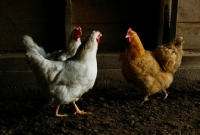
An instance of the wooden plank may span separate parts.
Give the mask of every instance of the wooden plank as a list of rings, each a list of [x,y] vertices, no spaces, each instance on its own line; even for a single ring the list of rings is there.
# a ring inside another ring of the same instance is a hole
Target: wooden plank
[[[72,26],[72,4],[71,0],[66,0],[65,16],[65,32],[66,36],[65,34],[66,38],[66,45],[69,38],[71,32]]]
[[[169,36],[170,32],[169,23],[170,20],[169,19],[170,15],[169,17],[170,13],[170,1],[169,0],[165,0],[165,5],[164,9],[165,7],[164,12],[164,24],[163,28],[164,26],[163,39],[163,44],[170,42],[169,41]]]
[[[0,4],[0,24],[15,23],[44,23],[45,21],[44,8],[43,1],[37,0],[30,0],[28,1],[24,0],[20,0],[18,1],[1,1]]]
[[[199,43],[200,39],[199,41],[200,33],[200,23],[178,23],[177,25],[176,32],[176,36],[179,37],[179,36],[183,37],[184,41],[185,41],[184,48],[185,49],[193,50],[194,51],[199,51],[200,53],[200,45]]]
[[[25,23],[21,24],[15,24],[14,26],[12,25],[1,25],[0,23],[0,51],[7,51],[24,50],[24,46],[22,42],[22,36],[25,35],[30,35],[39,46],[43,46],[47,52],[51,52],[52,51],[61,49],[65,48],[64,35],[63,37],[64,33],[64,29],[65,28],[59,27],[63,25],[59,23],[57,24],[48,24],[49,27],[46,27],[46,24],[36,24]],[[50,34],[47,33],[47,29],[49,29],[48,31],[52,31],[48,33]]]
[[[159,26],[157,34],[157,46],[162,44],[163,42],[163,30],[164,26],[163,28],[164,22],[164,14],[165,4],[165,0],[161,0],[160,3],[160,11],[159,22]]]
[[[72,14],[73,12],[72,19],[72,23],[81,23],[79,24],[86,23],[107,23],[105,24],[112,23],[116,24],[123,23],[131,23],[138,22],[138,23],[142,22],[146,22],[147,24],[152,23],[156,21],[157,23],[157,19],[159,10],[159,1],[145,1],[144,5],[144,1],[134,0],[123,0],[125,1],[119,0],[115,0],[114,2],[111,0],[110,1],[106,0],[73,0],[72,3]]]
[[[171,41],[174,37],[175,39],[176,34],[176,30],[177,18],[178,2],[178,0],[172,0],[172,4],[171,17],[170,33],[170,39]]]
[[[14,26],[12,25],[6,24],[8,25],[1,25],[0,23],[0,51],[11,50],[11,51],[20,50],[24,50],[24,46],[22,42],[22,36],[25,35],[30,35],[34,39],[37,44],[41,46],[45,44],[44,37],[46,35],[45,28],[44,24],[30,24],[26,23],[28,24],[15,24]]]
[[[83,30],[83,35],[81,39],[83,42],[90,33],[94,30],[99,30],[102,34],[101,40],[98,48],[98,52],[102,53],[113,52],[121,52],[124,48],[124,47],[126,41],[125,37],[127,30],[126,24],[101,24],[92,23],[88,24],[81,24],[81,26]],[[145,48],[151,48],[154,49],[153,46],[156,46],[156,34],[154,34],[155,30],[155,27],[151,27],[151,29],[147,29],[147,27],[143,27],[146,25],[147,26],[145,22],[140,24],[143,28],[140,27],[138,25],[134,27],[132,27],[133,29],[137,27],[139,27],[138,32],[137,30],[136,30]],[[74,26],[78,25],[80,24],[73,23]],[[141,30],[139,29],[141,28]],[[150,50],[152,49],[148,49]]]
[[[178,5],[178,11],[177,22],[182,22],[180,23],[186,22],[184,23],[191,22],[200,22],[200,9],[199,11],[200,4],[200,0],[179,0]]]

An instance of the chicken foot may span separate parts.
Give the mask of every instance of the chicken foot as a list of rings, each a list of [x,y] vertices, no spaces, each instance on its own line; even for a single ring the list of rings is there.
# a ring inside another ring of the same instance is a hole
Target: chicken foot
[[[55,116],[58,117],[64,117],[68,115],[66,114],[58,114],[58,113],[60,106],[61,105],[57,105],[56,108]]]
[[[167,99],[168,95],[168,92],[164,89],[162,92],[164,93],[164,97],[163,100]],[[161,98],[163,97],[159,97],[157,98]]]
[[[143,103],[149,100],[148,97],[148,95],[144,96],[144,99],[142,103]]]
[[[168,96],[168,92],[165,90],[161,91],[164,93],[164,97],[163,100],[165,100]],[[148,95],[144,96],[144,99],[142,103],[143,103],[149,100],[148,97]],[[157,97],[160,98],[162,97]]]
[[[163,99],[164,101],[168,96],[168,92],[165,90],[163,90],[164,95],[165,95]]]
[[[89,114],[93,114],[90,112],[84,112],[84,110],[81,111],[75,103],[75,101],[72,102],[72,103],[76,110],[77,111],[73,114],[78,114],[82,115]]]

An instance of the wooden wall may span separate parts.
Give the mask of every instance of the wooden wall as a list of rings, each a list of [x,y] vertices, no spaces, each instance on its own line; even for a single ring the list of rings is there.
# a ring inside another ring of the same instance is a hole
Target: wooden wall
[[[22,42],[22,35],[27,34],[33,37],[36,43],[45,47],[49,51],[56,50],[54,49],[64,48],[65,40],[65,18],[64,20],[65,14],[65,2],[56,2],[52,0],[1,0],[0,3],[0,51],[23,51],[24,49]]]
[[[78,25],[82,26],[83,34],[82,41],[94,30],[100,30],[103,35],[99,48],[99,52],[118,52],[122,50],[125,38],[124,38],[127,30],[130,26],[131,28],[138,32],[146,49],[151,49],[156,46],[160,5],[160,1],[152,1],[118,0],[113,1],[113,0],[67,0],[63,1],[43,0],[17,0],[2,0],[0,3],[0,50],[3,51],[7,50],[10,51],[23,51],[23,46],[21,40],[22,35],[27,34],[33,37],[33,38],[38,45],[42,45],[48,51],[63,49],[65,45],[65,37],[69,36],[64,34],[70,29],[64,22],[70,20],[72,27]],[[71,14],[71,18],[66,18],[65,17],[66,10],[68,15],[67,17]],[[65,8],[65,7],[69,8],[66,2],[70,2],[70,6],[70,10]],[[65,31],[65,27],[67,28]]]
[[[187,49],[195,51],[200,51],[200,0],[179,0],[178,12],[177,29],[177,36],[182,36],[185,40],[184,48]]]
[[[123,48],[125,37],[126,32],[129,27],[132,27],[133,30],[137,31],[141,38],[145,46],[145,48],[150,49],[156,47],[157,34],[156,34],[158,26],[159,6],[159,1],[144,1],[122,0],[124,1],[118,0],[113,1],[111,0],[88,0],[82,1],[76,0],[72,0],[72,25],[80,25],[83,29],[83,34],[84,32],[83,38],[85,38],[92,30],[97,29],[101,31],[103,35],[102,40],[99,47],[99,52],[112,52],[119,51]]]

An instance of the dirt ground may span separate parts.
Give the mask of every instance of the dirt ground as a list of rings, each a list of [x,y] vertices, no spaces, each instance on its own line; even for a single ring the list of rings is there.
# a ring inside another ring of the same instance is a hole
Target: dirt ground
[[[163,95],[159,93],[150,97],[150,100],[143,104],[141,103],[143,98],[136,90],[116,89],[103,90],[95,88],[84,95],[77,103],[80,109],[91,112],[93,114],[81,116],[73,114],[75,110],[71,104],[67,105],[62,105],[59,112],[68,114],[68,117],[58,118],[54,117],[55,106],[51,103],[47,102],[40,96],[33,98],[17,98],[10,96],[10,99],[4,98],[0,98],[0,134],[5,135],[14,135],[18,134],[23,135],[34,135],[38,134],[55,135],[85,135],[89,134],[94,135],[94,134],[98,135],[135,134],[162,134],[173,135],[190,134],[194,135],[200,133],[200,91],[179,91],[172,88],[168,89],[169,97],[164,101],[158,97]]]

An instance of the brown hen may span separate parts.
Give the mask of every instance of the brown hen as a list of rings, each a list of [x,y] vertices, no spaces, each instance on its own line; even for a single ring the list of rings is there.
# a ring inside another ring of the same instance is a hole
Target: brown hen
[[[144,96],[144,101],[148,101],[148,96],[152,95],[158,92],[162,92],[165,94],[164,99],[166,99],[168,95],[166,89],[170,87],[171,83],[173,82],[173,78],[174,74],[177,70],[180,67],[183,53],[183,49],[182,51],[184,41],[182,37],[180,37],[173,39],[170,43],[159,46],[152,51],[148,51],[144,49],[143,45],[137,33],[130,28],[129,28],[127,32],[126,37],[128,39],[123,52],[120,56],[119,60],[121,61],[121,68],[122,74],[128,83],[129,82],[135,84],[137,88]]]

